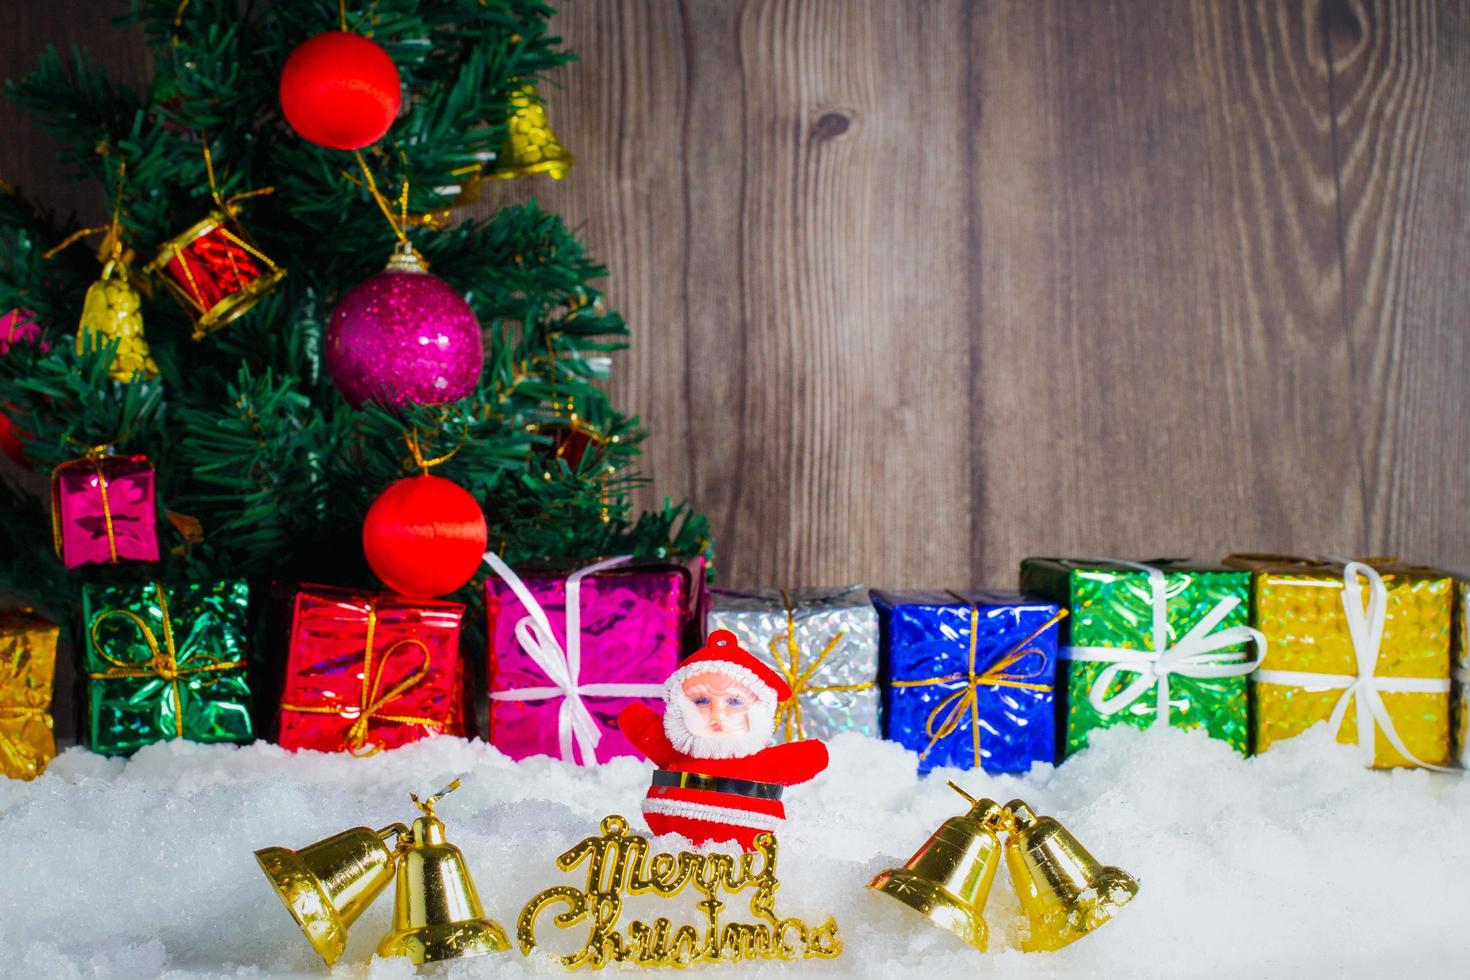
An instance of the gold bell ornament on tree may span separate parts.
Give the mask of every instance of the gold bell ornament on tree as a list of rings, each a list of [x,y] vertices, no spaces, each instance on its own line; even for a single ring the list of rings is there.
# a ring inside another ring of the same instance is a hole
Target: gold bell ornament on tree
[[[1098,929],[1137,894],[1138,882],[1119,868],[1103,866],[1053,817],[1039,817],[1025,801],[1014,800],[1003,807],[991,799],[976,800],[953,783],[948,784],[972,804],[969,813],[947,820],[903,867],[882,872],[868,886],[901,902],[983,952],[988,946],[988,928],[983,914],[995,873],[1002,855],[1029,926],[1020,945],[1027,952],[1059,949]],[[998,835],[1007,835],[1003,847]]]
[[[330,967],[344,952],[350,926],[375,900],[391,880],[396,880],[392,930],[377,944],[378,956],[404,956],[416,964],[476,956],[511,948],[502,927],[486,917],[460,850],[445,839],[445,828],[434,812],[438,800],[461,785],[459,778],[423,801],[411,793],[411,798],[422,813],[407,827],[398,822],[376,831],[366,827],[353,828],[296,851],[276,846],[254,852],[263,871],[314,949]]]
[[[271,193],[270,187],[223,199],[216,186],[211,155],[206,142],[203,151],[214,207],[205,218],[164,244],[146,270],[160,277],[194,322],[193,339],[199,340],[247,312],[287,274],[256,246],[238,219],[241,199]]]
[[[85,296],[76,340],[77,350],[115,340],[118,346],[108,373],[112,379],[128,383],[140,372],[145,378],[154,378],[159,372],[144,335],[140,296],[129,280],[128,266],[120,254],[105,263],[100,278],[90,285]]]
[[[484,175],[488,179],[512,179],[544,172],[556,181],[563,178],[576,160],[557,140],[550,128],[544,107],[531,84],[523,84],[512,93],[510,103],[512,111],[507,121],[508,136],[500,156]]]
[[[107,374],[114,380],[130,382],[140,373],[146,378],[156,377],[158,370],[143,334],[142,301],[138,291],[130,280],[128,259],[131,253],[124,248],[121,221],[121,207],[126,168],[125,163],[119,166],[113,216],[109,225],[82,229],[75,232],[43,255],[48,259],[78,240],[98,232],[107,232],[98,257],[104,263],[100,278],[90,285],[85,295],[76,338],[77,352],[114,341],[118,344]]]

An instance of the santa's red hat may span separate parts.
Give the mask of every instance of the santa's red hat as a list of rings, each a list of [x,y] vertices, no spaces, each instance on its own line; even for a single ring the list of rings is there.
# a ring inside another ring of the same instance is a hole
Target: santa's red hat
[[[791,689],[785,679],[775,670],[741,647],[735,633],[721,628],[709,634],[705,646],[684,660],[668,681],[668,689],[672,692],[691,676],[712,671],[733,677],[752,689],[761,700],[777,705],[791,697]]]

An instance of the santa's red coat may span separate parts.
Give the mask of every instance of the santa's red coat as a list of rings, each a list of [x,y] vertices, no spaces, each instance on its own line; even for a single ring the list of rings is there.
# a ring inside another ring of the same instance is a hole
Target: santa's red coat
[[[626,737],[660,769],[790,786],[807,781],[825,769],[829,761],[826,746],[818,740],[795,741],[770,747],[745,757],[716,759],[694,757],[676,750],[665,733],[662,716],[644,704],[636,703],[626,707],[619,717],[619,726]],[[644,800],[644,814],[654,834],[680,833],[694,842],[733,840],[752,850],[757,833],[775,830],[786,817],[781,800],[760,799],[736,794],[672,786],[652,786]]]

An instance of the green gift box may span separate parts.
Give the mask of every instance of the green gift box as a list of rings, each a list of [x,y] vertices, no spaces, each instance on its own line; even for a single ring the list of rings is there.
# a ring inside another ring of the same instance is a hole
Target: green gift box
[[[156,582],[135,585],[87,586],[83,595],[83,620],[89,708],[89,744],[95,752],[125,756],[150,743],[178,738],[201,742],[247,742],[253,739],[249,708],[251,698],[246,675],[248,586],[242,580],[165,586]]]
[[[1248,674],[1259,665],[1266,639],[1250,625],[1250,573],[1174,560],[1141,563],[1110,559],[1027,558],[1021,565],[1021,590],[1067,607],[1058,688],[1065,692],[1064,757],[1086,746],[1090,730],[1118,725],[1146,728],[1158,723],[1189,729],[1201,727],[1212,737],[1226,741],[1242,754],[1250,752]]]

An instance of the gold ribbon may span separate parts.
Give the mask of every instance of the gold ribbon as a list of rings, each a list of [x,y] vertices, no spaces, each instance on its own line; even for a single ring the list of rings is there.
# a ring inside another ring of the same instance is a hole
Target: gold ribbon
[[[117,564],[118,560],[115,531],[108,491],[108,482],[103,472],[102,462],[110,445],[103,444],[88,448],[85,456],[59,464],[53,468],[51,475],[51,509],[54,549],[59,558],[62,554],[62,532],[60,512],[60,498],[59,475],[62,470],[91,465],[97,476],[109,549],[109,564]]]
[[[404,441],[410,452],[414,462],[420,469],[422,474],[427,474],[430,468],[443,464],[456,455],[464,445],[465,439],[461,438],[460,442],[447,452],[437,457],[427,458],[423,455],[422,442],[417,426],[413,426],[411,430],[405,430],[403,434]]]
[[[112,669],[87,674],[90,679],[107,679],[157,677],[171,686],[175,707],[175,737],[183,738],[184,729],[181,679],[191,675],[244,669],[242,661],[226,661],[203,654],[195,655],[203,662],[182,667],[178,662],[165,590],[160,582],[153,582],[163,629],[163,646],[143,618],[130,610],[120,609],[106,610],[93,617],[89,630],[89,638],[94,652],[102,659],[113,665]],[[112,617],[123,618],[136,626],[151,655],[147,661],[133,662],[114,659],[105,652],[99,638],[99,630],[103,622]]]
[[[97,232],[109,232],[103,242],[103,247],[110,246],[110,256],[113,263],[123,259],[122,232],[120,221],[123,192],[126,175],[126,161],[122,160],[119,165],[113,215],[108,225],[86,227],[78,230],[69,235],[59,243],[43,253],[41,258],[48,260],[77,241]],[[105,147],[98,152],[106,153]]]
[[[374,597],[369,604],[363,668],[357,716],[347,735],[348,750],[355,755],[374,755],[383,747],[375,742],[368,752],[360,752],[367,743],[370,723],[373,719],[404,724],[419,724],[443,728],[442,719],[408,715],[382,713],[385,706],[424,680],[429,673],[431,656],[427,645],[418,639],[404,639],[391,644],[385,651],[374,670],[374,644],[378,619],[377,609],[378,599]],[[418,670],[401,681],[380,697],[377,693],[387,664],[397,650],[406,647],[416,647],[423,653],[423,660]],[[344,709],[340,706],[282,704],[281,710],[303,713],[342,715]]]
[[[978,688],[982,686],[1015,688],[1038,691],[1052,691],[1052,685],[1034,681],[1045,671],[1047,659],[1043,651],[1029,645],[1048,629],[1066,617],[1067,611],[1062,609],[1008,651],[983,673],[977,674],[975,668],[979,614],[978,605],[951,591],[953,597],[970,605],[970,632],[967,671],[923,680],[896,680],[891,682],[893,687],[908,688],[963,682],[963,686],[938,703],[927,718],[925,732],[931,739],[919,758],[924,759],[938,742],[956,732],[967,713],[970,717],[974,766],[978,768],[981,764]],[[1031,655],[1041,657],[1041,663],[1029,673],[1010,673],[1009,668]]]
[[[845,631],[838,631],[827,641],[819,655],[810,666],[803,669],[801,661],[801,651],[796,639],[796,626],[793,603],[787,591],[781,590],[787,624],[785,635],[773,636],[768,645],[772,658],[792,692],[790,697],[780,703],[776,715],[776,723],[783,733],[783,740],[788,742],[805,737],[801,696],[830,692],[851,692],[875,688],[876,681],[838,685],[813,685],[811,680],[845,636]],[[783,638],[786,656],[782,657]]]

